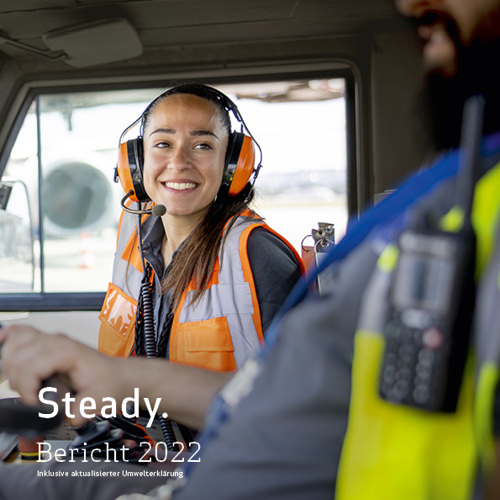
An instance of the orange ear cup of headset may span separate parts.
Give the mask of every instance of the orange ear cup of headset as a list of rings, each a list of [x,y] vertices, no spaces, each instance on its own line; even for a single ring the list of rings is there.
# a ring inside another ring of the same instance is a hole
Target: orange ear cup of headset
[[[235,196],[242,191],[249,181],[255,169],[255,156],[254,143],[253,139],[249,136],[239,132],[233,132],[230,137],[226,159],[226,164],[223,178],[222,187],[226,187],[229,196]]]
[[[134,191],[134,195],[130,197],[131,200],[137,202],[138,200],[136,197],[129,164],[128,159],[127,144],[126,142],[121,144],[118,153],[118,157],[116,171],[116,176],[125,192]]]
[[[121,144],[118,153],[118,158],[115,177],[118,177],[123,188],[126,193],[133,191],[133,194],[128,198],[132,201],[137,202],[146,202],[151,200],[146,192],[144,187],[142,171],[143,171],[143,147],[142,138],[137,138]]]

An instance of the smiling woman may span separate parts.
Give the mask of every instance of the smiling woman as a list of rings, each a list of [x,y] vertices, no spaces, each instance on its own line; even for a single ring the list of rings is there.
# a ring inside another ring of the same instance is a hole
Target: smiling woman
[[[292,246],[282,237],[267,226],[257,214],[248,208],[253,196],[253,184],[260,165],[252,149],[249,155],[247,141],[252,145],[255,141],[249,134],[231,131],[230,111],[243,123],[236,106],[220,91],[201,85],[183,85],[171,89],[154,100],[140,117],[142,136],[126,143],[138,154],[122,156],[118,166],[118,175],[133,202],[126,205],[121,219],[114,273],[101,314],[100,350],[108,354],[126,356],[131,353],[165,357],[173,361],[223,372],[234,371],[263,343],[265,330],[302,272],[302,263]],[[152,204],[165,206],[166,211],[160,218],[149,214]],[[133,189],[127,183],[132,179]]]

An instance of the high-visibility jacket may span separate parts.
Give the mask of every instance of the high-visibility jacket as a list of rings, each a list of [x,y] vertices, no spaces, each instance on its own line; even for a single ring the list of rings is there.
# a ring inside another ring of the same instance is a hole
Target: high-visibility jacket
[[[388,299],[391,278],[399,256],[395,239],[402,229],[396,229],[397,223],[393,224],[393,235],[385,228],[385,248],[381,253],[363,297],[354,344],[351,394],[348,425],[339,467],[335,498],[339,500],[383,499],[442,500],[464,500],[472,498],[481,481],[477,476],[491,470],[495,462],[493,427],[495,391],[500,380],[500,197],[500,163],[481,176],[475,188],[472,222],[476,236],[476,266],[477,295],[472,340],[459,397],[457,410],[452,413],[433,412],[387,402],[379,396],[379,382],[385,345],[384,328],[389,314]],[[441,213],[441,227],[452,232],[460,228],[455,223],[461,218],[454,205],[454,181],[448,181],[425,199],[427,206],[434,207],[434,215]],[[402,227],[410,220],[418,220],[414,208],[411,216],[399,218]]]
[[[286,240],[258,219],[245,214],[237,219],[224,239],[211,277],[201,298],[194,304],[189,301],[196,284],[192,281],[184,291],[174,315],[170,336],[169,349],[169,361],[221,371],[233,371],[240,367],[250,354],[258,348],[263,340],[262,324],[254,281],[247,253],[247,242],[252,229],[264,227],[284,241],[297,258],[297,263],[302,264],[298,254]],[[128,356],[134,348],[136,311],[143,271],[137,239],[137,218],[124,212],[120,222],[116,254],[112,282],[109,286],[99,318],[101,322],[99,337],[99,350],[112,356]],[[156,276],[157,287],[160,282]]]

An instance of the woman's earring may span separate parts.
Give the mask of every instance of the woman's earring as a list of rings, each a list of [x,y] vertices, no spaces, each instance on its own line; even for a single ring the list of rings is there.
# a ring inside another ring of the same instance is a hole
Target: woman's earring
[[[214,199],[213,201],[214,205],[217,199],[217,194],[216,194]]]

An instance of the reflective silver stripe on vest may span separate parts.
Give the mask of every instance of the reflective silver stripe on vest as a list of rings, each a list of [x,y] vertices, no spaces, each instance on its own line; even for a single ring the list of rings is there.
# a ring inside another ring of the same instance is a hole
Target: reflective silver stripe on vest
[[[373,269],[371,278],[366,287],[360,303],[360,310],[357,330],[363,330],[365,333],[370,332],[379,334],[383,332],[388,319],[389,309],[389,303],[388,298],[392,272],[378,265]]]
[[[477,303],[474,321],[475,345],[478,366],[488,362],[492,362],[496,364],[500,364],[500,309],[498,305],[500,302],[500,252],[496,251],[491,254],[491,259],[484,271],[483,270],[481,281],[478,287],[476,304]],[[498,224],[495,232],[494,249],[500,248],[500,224]]]
[[[234,356],[237,368],[241,367],[250,354],[258,350],[260,345],[258,334],[254,324],[252,316],[254,312],[250,284],[245,281],[239,250],[240,238],[245,228],[256,223],[255,219],[240,216],[229,232],[219,255],[219,283],[213,285],[205,292],[194,306],[188,307],[193,292],[187,292],[185,303],[179,317],[179,323],[208,320],[213,318],[226,317],[230,331],[234,350]]]
[[[138,216],[136,215],[123,212],[120,228],[113,268],[112,282],[125,293],[134,299],[139,297],[140,286],[143,273],[138,270],[126,260],[121,258],[125,248],[137,227]],[[132,203],[130,208],[139,208],[139,203]]]

